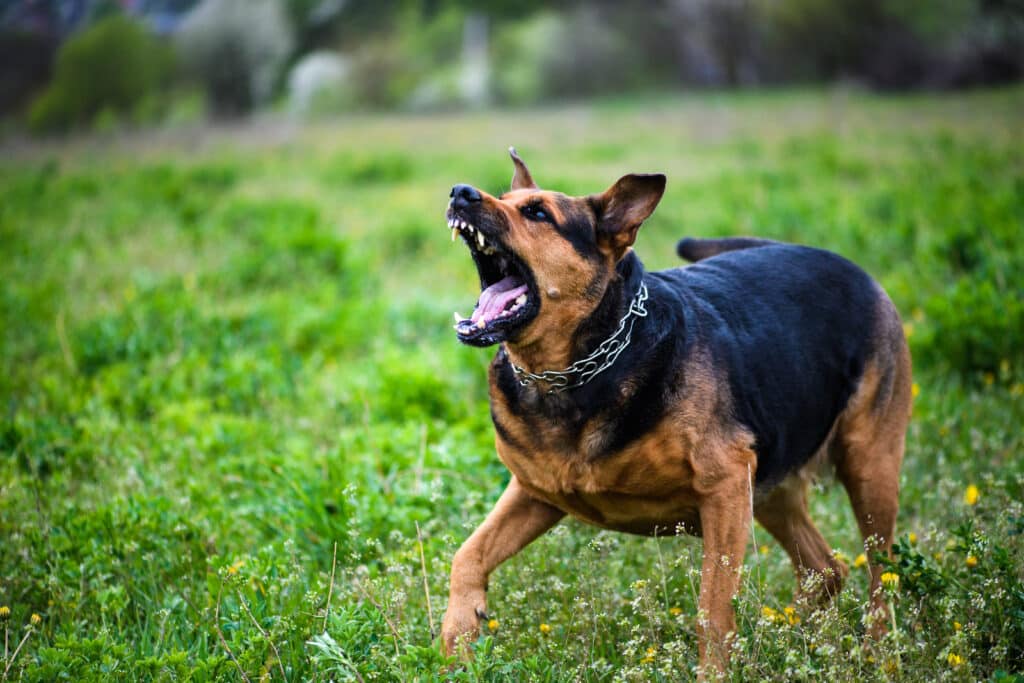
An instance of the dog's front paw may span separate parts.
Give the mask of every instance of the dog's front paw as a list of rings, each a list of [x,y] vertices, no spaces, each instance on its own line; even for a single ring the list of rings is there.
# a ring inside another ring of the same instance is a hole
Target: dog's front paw
[[[464,660],[472,657],[470,646],[478,637],[481,623],[487,621],[487,616],[485,604],[482,600],[475,604],[469,603],[462,605],[450,604],[443,621],[441,634],[446,656],[455,655]]]

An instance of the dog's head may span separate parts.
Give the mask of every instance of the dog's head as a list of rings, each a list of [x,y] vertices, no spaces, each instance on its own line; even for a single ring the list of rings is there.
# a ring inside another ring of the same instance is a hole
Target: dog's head
[[[456,314],[455,330],[461,342],[482,347],[505,341],[528,345],[550,334],[568,334],[590,315],[600,302],[620,260],[634,243],[639,227],[653,212],[665,190],[666,178],[660,174],[633,174],[624,176],[603,193],[579,197],[539,189],[522,159],[510,148],[515,170],[510,191],[497,198],[466,184],[454,186],[446,214],[453,239],[461,234],[476,264],[482,290],[474,312],[468,320]]]

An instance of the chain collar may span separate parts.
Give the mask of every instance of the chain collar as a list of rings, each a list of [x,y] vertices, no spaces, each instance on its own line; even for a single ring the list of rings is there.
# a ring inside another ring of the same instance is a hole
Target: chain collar
[[[510,362],[512,368],[521,386],[528,386],[539,381],[549,384],[548,395],[581,386],[610,367],[625,348],[629,346],[634,325],[638,318],[646,317],[648,312],[644,304],[648,297],[648,289],[642,280],[626,314],[620,319],[618,329],[607,338],[587,357],[575,362],[564,370],[558,371],[550,370],[539,373],[532,373]]]

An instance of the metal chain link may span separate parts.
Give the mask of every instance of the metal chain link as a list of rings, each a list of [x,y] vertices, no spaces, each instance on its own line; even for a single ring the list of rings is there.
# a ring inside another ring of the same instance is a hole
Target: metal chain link
[[[624,349],[629,346],[633,329],[637,318],[646,317],[647,311],[644,305],[648,297],[648,291],[645,283],[642,281],[626,313],[620,320],[617,330],[600,344],[590,355],[574,363],[562,371],[544,371],[540,373],[533,373],[511,363],[514,373],[518,376],[520,385],[527,386],[539,381],[549,384],[548,395],[581,386],[611,366]],[[570,383],[574,377],[578,377],[577,381]],[[620,338],[625,330],[625,337]]]

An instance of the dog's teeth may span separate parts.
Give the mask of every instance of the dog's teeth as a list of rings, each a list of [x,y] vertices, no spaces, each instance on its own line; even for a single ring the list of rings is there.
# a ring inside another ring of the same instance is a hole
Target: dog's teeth
[[[454,226],[454,219],[450,218],[449,218],[447,222],[449,228],[453,228]]]
[[[526,294],[521,294],[515,301],[516,305],[521,305],[526,302],[527,298]]]
[[[485,240],[483,235],[480,231],[476,233],[477,242],[478,246],[482,249],[483,248],[485,244]]]
[[[458,233],[458,229],[452,226],[451,231],[451,240],[453,243],[456,239]]]
[[[486,325],[486,321],[482,318],[477,322],[476,326],[480,329],[482,329],[487,326]]]
[[[464,318],[457,312],[453,312],[454,319],[456,323],[457,323],[461,322]]]

